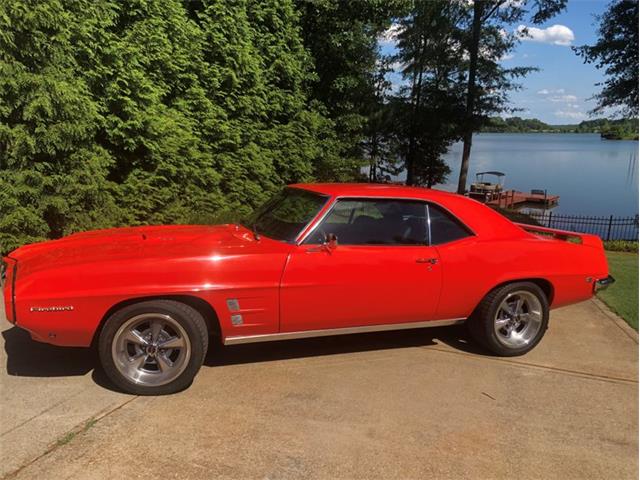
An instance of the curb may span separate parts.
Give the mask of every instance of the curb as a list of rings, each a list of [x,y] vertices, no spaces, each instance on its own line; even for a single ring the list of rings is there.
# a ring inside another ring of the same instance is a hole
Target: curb
[[[637,344],[639,343],[639,337],[637,332],[623,319],[616,314],[612,312],[606,304],[602,301],[596,297],[593,297],[592,300],[599,309],[620,328],[623,332]]]

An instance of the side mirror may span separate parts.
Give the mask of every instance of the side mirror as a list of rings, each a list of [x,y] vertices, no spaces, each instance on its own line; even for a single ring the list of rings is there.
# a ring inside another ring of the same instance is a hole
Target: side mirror
[[[338,243],[338,239],[336,235],[332,233],[330,233],[326,234],[324,245],[330,251],[335,249],[337,247]]]

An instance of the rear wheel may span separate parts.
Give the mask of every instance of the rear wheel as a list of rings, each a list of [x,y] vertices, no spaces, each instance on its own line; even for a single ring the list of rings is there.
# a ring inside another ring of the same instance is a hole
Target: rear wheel
[[[117,311],[107,319],[99,339],[99,351],[101,363],[107,375],[117,386],[130,393],[141,395],[159,395],[177,392],[189,386],[202,364],[208,347],[208,335],[205,322],[201,314],[187,305],[171,300],[151,300],[127,306]]]
[[[543,337],[548,325],[549,311],[548,301],[544,293],[539,286],[531,282],[517,282],[499,287],[490,292],[482,301],[472,316],[468,321],[470,333],[474,339],[494,353],[501,356],[517,356],[526,353],[535,347]]]

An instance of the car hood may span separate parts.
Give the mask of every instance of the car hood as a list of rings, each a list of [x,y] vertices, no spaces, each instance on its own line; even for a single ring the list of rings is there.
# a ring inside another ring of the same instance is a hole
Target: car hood
[[[25,274],[46,268],[58,268],[71,265],[97,263],[108,261],[134,261],[138,259],[188,257],[206,255],[235,254],[249,249],[255,251],[261,242],[256,242],[250,231],[238,225],[228,224],[213,226],[185,225],[132,227],[90,231],[70,235],[60,239],[31,244],[19,248],[8,254],[12,258],[18,260],[20,271]]]

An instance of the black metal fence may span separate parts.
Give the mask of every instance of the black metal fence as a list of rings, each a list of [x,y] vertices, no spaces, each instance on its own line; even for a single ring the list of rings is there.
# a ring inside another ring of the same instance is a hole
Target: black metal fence
[[[551,211],[547,212],[532,212],[527,214],[541,225],[550,228],[593,234],[600,236],[602,240],[628,240],[637,241],[639,230],[639,219],[638,214],[634,217],[594,216],[555,214]]]

